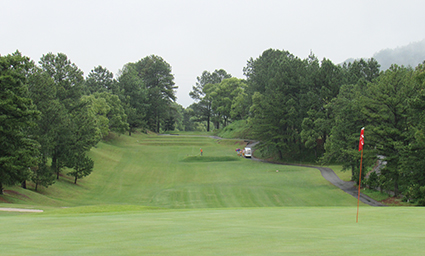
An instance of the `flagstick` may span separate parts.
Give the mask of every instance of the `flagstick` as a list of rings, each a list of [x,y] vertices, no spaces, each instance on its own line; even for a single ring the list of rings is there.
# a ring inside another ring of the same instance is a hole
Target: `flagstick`
[[[363,148],[361,151],[361,155],[360,170],[359,179],[358,194],[357,212],[356,219],[356,223],[358,223],[359,208],[360,194],[361,177],[362,169],[362,162],[363,152]]]

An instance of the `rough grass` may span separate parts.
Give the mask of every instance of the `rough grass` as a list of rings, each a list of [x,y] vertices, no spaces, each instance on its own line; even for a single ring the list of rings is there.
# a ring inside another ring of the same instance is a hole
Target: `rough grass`
[[[225,127],[216,132],[219,137],[226,138],[245,138],[247,139],[252,138],[251,131],[251,130],[246,120],[238,120],[240,121],[235,121],[231,123]]]

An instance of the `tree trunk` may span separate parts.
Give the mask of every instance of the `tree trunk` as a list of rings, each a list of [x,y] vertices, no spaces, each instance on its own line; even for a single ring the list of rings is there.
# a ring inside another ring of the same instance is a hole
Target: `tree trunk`
[[[21,187],[25,189],[27,189],[26,182],[26,180],[22,182]]]
[[[35,191],[37,191],[38,186],[38,182],[36,182],[35,185]]]
[[[3,187],[1,181],[0,184],[0,195],[3,195]]]
[[[77,176],[75,176],[74,184],[77,184]]]
[[[283,154],[281,150],[279,148],[278,150],[278,155],[280,160],[284,159],[283,158]]]
[[[398,177],[397,177],[394,182],[394,193],[395,197],[397,197],[399,193],[399,190]]]
[[[51,167],[53,171],[57,173],[57,179],[59,179],[59,174],[57,170],[57,157],[55,153],[54,153],[52,157],[52,163]]]
[[[210,130],[210,115],[208,115],[207,118],[207,132],[211,131]]]
[[[157,131],[155,132],[159,133],[160,131],[160,124],[159,115],[157,115]]]

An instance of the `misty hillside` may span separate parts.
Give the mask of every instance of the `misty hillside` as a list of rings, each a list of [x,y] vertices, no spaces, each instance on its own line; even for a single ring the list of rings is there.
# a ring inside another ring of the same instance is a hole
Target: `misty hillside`
[[[376,59],[381,66],[381,70],[385,70],[389,68],[393,64],[415,67],[419,64],[425,61],[425,39],[421,40],[423,41],[415,42],[411,43],[405,46],[398,47],[394,49],[385,49],[378,52],[373,55],[373,58]],[[351,58],[345,61],[346,63],[355,61]]]

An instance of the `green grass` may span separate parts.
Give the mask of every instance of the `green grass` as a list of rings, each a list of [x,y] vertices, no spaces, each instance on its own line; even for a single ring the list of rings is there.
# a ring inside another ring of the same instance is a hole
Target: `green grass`
[[[356,202],[353,198],[323,179],[318,170],[310,168],[282,166],[257,162],[236,156],[235,148],[240,147],[242,142],[235,140],[217,140],[206,137],[180,136],[163,136],[136,134],[132,136],[121,136],[114,141],[100,144],[90,152],[95,162],[95,169],[91,175],[79,181],[76,187],[71,178],[62,177],[58,183],[47,189],[39,189],[48,206],[72,206],[105,204],[121,204],[150,206],[166,208],[211,208],[234,207],[269,207],[292,206],[354,206]],[[20,203],[33,203],[25,198]],[[199,150],[202,146],[204,154],[201,158]]]
[[[186,157],[181,161],[186,162],[214,162],[233,161],[240,161],[241,159],[240,157],[234,156],[190,156]]]
[[[15,207],[44,209],[44,213],[22,213],[0,212],[0,255],[141,255],[151,254],[174,255],[342,255],[362,254],[375,255],[422,255],[425,248],[423,231],[425,227],[425,213],[423,208],[375,208],[361,204],[359,223],[355,223],[357,199],[343,192],[325,180],[315,168],[276,165],[258,162],[236,156],[235,149],[244,143],[236,140],[218,140],[206,137],[135,134],[131,137],[124,135],[100,144],[89,153],[96,163],[92,174],[74,185],[72,178],[62,176],[58,182],[47,189],[41,188],[39,193],[15,187],[6,189],[15,191],[0,198],[13,203],[0,203],[0,207]],[[200,156],[200,148],[205,152]]]
[[[251,132],[251,130],[246,120],[238,120],[240,121],[235,121],[231,123],[225,127],[217,131],[217,135],[220,137],[225,138],[250,138],[252,137]]]
[[[179,210],[145,210],[136,208],[128,212],[90,213],[72,213],[68,209],[40,214],[19,214],[4,216],[0,215],[0,255],[149,255],[153,254],[168,255],[385,255],[422,255],[425,248],[423,241],[425,224],[424,208],[377,208],[369,207],[361,209],[359,223],[355,222],[356,207],[282,207],[269,208],[213,209]]]
[[[370,189],[362,188],[361,193],[362,193],[369,196],[370,197],[375,199],[376,200],[381,201],[386,199],[390,197],[387,193],[383,192],[382,193],[379,191]]]

